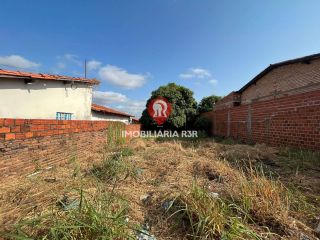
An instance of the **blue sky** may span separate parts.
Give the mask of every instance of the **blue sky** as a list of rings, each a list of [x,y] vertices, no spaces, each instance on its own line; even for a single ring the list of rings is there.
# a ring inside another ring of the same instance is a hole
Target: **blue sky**
[[[83,76],[83,62],[87,58],[89,68],[88,77],[101,79],[101,85],[96,89],[95,102],[117,108],[139,115],[151,91],[169,82],[174,82],[185,86],[194,91],[197,100],[212,94],[225,95],[233,90],[237,90],[271,63],[320,52],[320,0],[268,0],[263,1],[251,0],[218,1],[212,0],[128,0],[48,1],[28,1],[2,0],[1,4],[0,27],[0,68],[20,69],[27,71],[54,73],[75,76]]]

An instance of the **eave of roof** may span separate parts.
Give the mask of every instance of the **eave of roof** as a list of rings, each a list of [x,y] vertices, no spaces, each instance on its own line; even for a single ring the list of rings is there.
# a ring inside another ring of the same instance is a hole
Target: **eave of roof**
[[[16,71],[0,69],[0,78],[9,78],[24,79],[37,80],[39,79],[52,81],[52,80],[56,81],[75,82],[80,82],[92,85],[98,85],[100,82],[98,80],[85,78],[73,77],[57,75],[50,74],[36,73],[24,72],[20,71]]]
[[[245,90],[250,86],[257,82],[258,80],[274,69],[279,67],[291,64],[298,63],[307,63],[312,60],[320,58],[320,53],[316,54],[310,55],[304,57],[288,60],[272,64],[265,69],[256,76],[244,86],[239,90],[238,89],[237,93],[241,93]]]
[[[127,113],[121,112],[117,110],[110,108],[95,104],[91,104],[93,105],[91,107],[92,111],[101,112],[107,114],[115,115],[120,116],[132,117],[134,116]]]

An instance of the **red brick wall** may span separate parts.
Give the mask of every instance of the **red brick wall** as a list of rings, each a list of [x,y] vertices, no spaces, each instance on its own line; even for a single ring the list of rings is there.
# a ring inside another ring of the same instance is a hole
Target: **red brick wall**
[[[264,143],[275,146],[284,145],[320,151],[320,90],[281,97],[269,100],[253,102],[249,104],[244,104],[226,109],[214,110],[213,119],[214,127],[213,131],[215,135],[230,137],[242,140],[246,142],[253,142]]]
[[[23,119],[0,119],[0,182],[11,177],[16,177],[28,175],[39,169],[53,166],[70,160],[76,156],[80,161],[91,152],[98,151],[106,144],[106,136],[109,122],[105,121],[74,121]],[[140,130],[140,124],[134,124],[132,125],[127,125],[126,128]]]

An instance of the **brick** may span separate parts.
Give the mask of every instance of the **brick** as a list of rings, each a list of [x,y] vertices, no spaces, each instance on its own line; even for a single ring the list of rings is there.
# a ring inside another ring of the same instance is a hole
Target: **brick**
[[[4,125],[7,126],[13,126],[14,124],[14,119],[4,119]]]
[[[31,132],[26,132],[25,135],[26,138],[32,138],[33,137],[33,133]]]
[[[25,138],[25,134],[21,133],[16,133],[15,135],[15,139],[24,139]]]
[[[10,132],[10,128],[8,127],[0,127],[0,133],[9,133]]]
[[[16,133],[20,132],[20,126],[13,126],[15,127],[11,127],[11,132]]]
[[[5,136],[5,140],[14,140],[15,138],[15,134],[13,133],[7,133]]]
[[[24,125],[25,123],[25,119],[16,119],[15,121],[15,125]]]

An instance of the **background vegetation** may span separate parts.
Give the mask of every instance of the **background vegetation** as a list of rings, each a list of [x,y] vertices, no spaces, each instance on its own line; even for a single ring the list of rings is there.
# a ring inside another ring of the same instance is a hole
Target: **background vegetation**
[[[160,96],[166,98],[170,103],[172,107],[172,111],[169,117],[165,123],[162,129],[180,130],[187,129],[192,129],[207,130],[211,127],[211,123],[208,119],[201,116],[201,114],[212,111],[214,104],[222,98],[214,95],[206,97],[204,97],[198,105],[196,101],[193,96],[193,92],[189,89],[185,87],[178,85],[174,83],[169,83],[168,85],[162,86],[152,92],[151,96],[148,100],[146,104],[146,108],[143,112],[140,121],[142,124],[144,129],[157,129],[157,123],[149,116],[148,112],[147,107],[151,100],[156,98]]]

